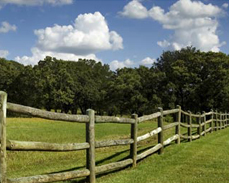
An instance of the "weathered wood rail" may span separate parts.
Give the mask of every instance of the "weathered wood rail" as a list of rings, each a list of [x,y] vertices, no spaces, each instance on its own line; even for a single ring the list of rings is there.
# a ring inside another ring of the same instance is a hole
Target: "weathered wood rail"
[[[190,112],[183,111],[179,105],[176,109],[163,111],[163,109],[159,107],[159,111],[153,114],[140,117],[133,113],[132,118],[124,118],[105,116],[97,116],[92,109],[87,110],[87,115],[73,115],[50,112],[34,108],[11,103],[7,103],[7,94],[0,91],[0,151],[0,183],[39,183],[61,181],[79,178],[82,177],[87,177],[89,183],[96,183],[96,175],[120,169],[131,165],[133,167],[137,166],[137,161],[138,161],[156,152],[160,154],[164,152],[164,147],[175,141],[176,144],[180,144],[180,139],[185,139],[190,142],[200,138],[208,133],[226,128],[229,123],[229,114],[211,111],[207,113],[203,112],[202,114],[193,114]],[[54,120],[59,120],[67,122],[71,122],[84,123],[86,126],[86,142],[80,143],[69,143],[63,144],[42,142],[18,141],[6,139],[6,112],[7,110],[23,114]],[[6,150],[15,151],[73,151],[86,150],[86,165],[85,169],[44,175],[38,175],[27,177],[15,178],[13,179],[6,176]],[[95,141],[95,123],[109,123],[130,124],[130,129],[131,133],[130,138],[126,139],[109,140],[101,141]],[[130,155],[128,159],[99,166],[95,166],[95,148],[118,146],[120,145],[130,145]],[[158,127],[155,129],[143,135],[137,137],[138,131],[138,124],[147,121],[153,120],[154,119],[158,119]],[[157,135],[158,144],[137,155],[137,143]],[[164,117],[167,115],[176,115],[176,121],[167,125],[164,125]],[[173,136],[165,140],[164,139],[164,131],[175,127],[175,132]],[[187,129],[187,135],[180,132],[182,127]]]

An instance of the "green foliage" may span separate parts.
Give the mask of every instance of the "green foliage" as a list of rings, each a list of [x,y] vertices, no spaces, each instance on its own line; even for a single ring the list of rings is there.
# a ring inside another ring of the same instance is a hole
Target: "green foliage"
[[[125,68],[119,69],[115,72],[111,71],[108,65],[93,60],[79,59],[78,62],[60,60],[48,56],[43,60],[34,66],[24,66],[16,62],[0,59],[0,90],[6,91],[9,96],[9,101],[30,106],[69,113],[76,114],[80,108],[81,113],[85,114],[87,109],[91,108],[96,110],[97,114],[118,115],[123,115],[137,113],[139,116],[155,112],[159,106],[168,109],[175,108],[178,104],[185,110],[190,110],[194,112],[208,111],[212,109],[216,109],[223,111],[229,109],[229,57],[223,53],[206,52],[202,52],[192,47],[188,47],[179,51],[168,51],[164,52],[155,64],[150,68],[143,66],[136,68]]]

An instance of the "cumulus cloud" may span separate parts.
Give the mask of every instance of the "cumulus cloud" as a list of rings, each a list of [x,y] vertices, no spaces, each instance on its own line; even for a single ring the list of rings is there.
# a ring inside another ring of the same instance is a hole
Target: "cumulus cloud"
[[[156,59],[150,58],[151,57],[147,57],[143,59],[140,63],[142,65],[147,65],[145,66],[150,65],[151,65],[156,62]]]
[[[224,3],[222,6],[222,7],[227,9],[229,5],[228,3]]]
[[[143,19],[148,17],[148,11],[138,0],[134,0],[130,2],[124,7],[122,12],[119,12],[120,15],[131,18]]]
[[[115,60],[110,63],[110,69],[116,71],[114,70],[120,69],[126,67],[132,67],[136,64],[134,62],[129,59],[124,60],[126,61],[121,61]]]
[[[169,40],[158,41],[157,43],[159,46],[173,50],[178,50],[184,47],[192,45],[203,51],[220,51],[220,47],[226,43],[224,42],[220,42],[219,37],[217,34],[217,30],[219,26],[218,18],[222,17],[225,13],[220,7],[210,4],[205,4],[200,1],[184,0],[179,0],[170,7],[168,12],[158,6],[153,6],[151,9],[147,10],[149,17],[156,21],[160,23],[164,29],[174,30],[174,33]],[[134,0],[130,2],[135,2]],[[225,7],[228,5],[224,5]]]
[[[16,31],[17,29],[16,25],[12,25],[5,21],[1,23],[0,29],[0,33],[6,33],[10,31]]]
[[[73,0],[0,0],[0,5],[3,5],[1,6],[8,4],[20,5],[31,6],[41,6],[45,4],[50,4],[54,6],[61,5],[65,5],[72,4],[73,2]]]
[[[42,59],[47,55],[59,58],[73,60],[78,60],[78,58],[86,58],[97,59],[95,53],[102,51],[109,50],[115,50],[124,49],[122,44],[123,40],[121,36],[117,32],[109,30],[107,23],[104,17],[98,11],[93,14],[82,14],[78,16],[73,24],[69,25],[55,25],[52,27],[48,27],[44,29],[35,30],[34,32],[38,39],[35,47],[31,49],[32,56],[15,57],[15,59],[20,62],[26,64],[30,64],[34,65],[41,59]]]
[[[0,50],[0,58],[6,58],[9,54],[10,53],[6,50]]]
[[[87,59],[100,60],[96,57],[97,56],[93,54],[85,55],[78,55],[67,53],[61,53],[49,51],[43,51],[35,47],[31,49],[32,55],[33,56],[26,56],[18,57],[20,56],[15,57],[15,59],[16,61],[21,63],[25,65],[34,65],[38,63],[38,61],[42,60],[47,56],[55,57],[55,58],[59,59],[75,61],[78,61],[78,59]]]
[[[37,43],[37,47],[42,50],[69,53],[77,54],[81,55],[85,55],[105,50],[117,50],[123,48],[122,42],[123,42],[122,38],[117,32],[113,31],[109,31],[107,23],[105,19],[98,11],[93,14],[89,13],[90,14],[82,14],[77,17],[73,25],[66,25],[62,26],[58,25],[54,25],[53,27],[48,27],[44,29],[35,30],[35,35],[37,35],[38,39]]]
[[[149,10],[149,14],[151,18],[157,21],[162,24],[163,28],[168,29],[174,30],[174,34],[171,40],[158,41],[158,45],[162,47],[167,47],[174,50],[178,50],[184,47],[192,45],[204,51],[214,51],[218,52],[223,43],[220,43],[219,38],[216,32],[218,27],[218,23],[217,18],[223,14],[223,10],[218,7],[211,4],[205,4],[199,1],[183,0],[179,0],[169,8],[169,11],[165,13],[163,9],[157,6],[153,7]]]

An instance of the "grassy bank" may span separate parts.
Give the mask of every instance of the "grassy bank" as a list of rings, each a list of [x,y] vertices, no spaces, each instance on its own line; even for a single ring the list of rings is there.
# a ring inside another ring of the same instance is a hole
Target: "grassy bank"
[[[166,147],[164,155],[159,156],[155,154],[138,163],[137,168],[128,168],[119,172],[114,173],[103,176],[97,179],[97,182],[128,182],[135,183],[148,182],[177,182],[201,182],[213,182],[220,181],[227,182],[229,172],[226,168],[229,164],[229,155],[227,155],[229,142],[229,128],[221,131],[210,134],[206,137],[191,143],[183,143],[180,145],[173,145]],[[7,175],[12,178],[72,170],[80,169],[85,167],[85,150],[74,152],[27,152],[7,151]],[[34,141],[64,143],[76,143],[85,142],[85,124],[60,122],[36,118],[7,118],[7,139],[26,141]],[[110,124],[96,124],[95,128],[96,140],[121,139],[130,137],[130,125]],[[116,147],[111,147],[96,149],[96,165],[100,165],[121,160],[129,156],[129,146],[120,146]],[[156,121],[149,121],[138,125],[138,135],[141,135],[154,129],[158,126]],[[138,146],[139,153],[143,149],[157,144],[157,137],[152,137],[140,143]],[[166,131],[164,139],[166,139],[174,134],[174,128]],[[188,129],[182,129],[183,133]],[[71,183],[78,181],[66,181]]]
[[[229,172],[229,128],[210,134],[203,138],[189,143],[183,143],[179,145],[170,146],[166,148],[164,154],[160,156],[156,154],[145,159],[137,165],[137,168],[129,168],[125,170],[112,174],[107,175],[99,178],[97,182],[102,183],[140,183],[144,182],[153,183],[211,183],[222,182],[226,183],[229,182],[228,176]]]
[[[74,170],[85,167],[86,158],[85,155],[85,150],[81,151],[71,152],[43,152],[7,151],[7,175],[12,178],[24,176],[29,176],[48,173],[58,172],[70,170]],[[7,118],[7,139],[25,141],[55,142],[56,143],[76,143],[85,142],[85,124],[61,122],[35,118]],[[126,124],[113,124],[96,124],[95,129],[96,140],[121,139],[130,137],[130,125]],[[96,164],[100,165],[120,160],[129,156],[129,146],[120,146],[116,147],[111,147],[96,149]],[[143,134],[152,130],[157,127],[157,122],[154,121],[139,124],[139,135]],[[139,149],[147,147],[147,144],[150,145],[156,144],[157,138],[153,138],[149,139],[150,143],[144,142],[140,145]],[[170,134],[174,133],[173,129]]]

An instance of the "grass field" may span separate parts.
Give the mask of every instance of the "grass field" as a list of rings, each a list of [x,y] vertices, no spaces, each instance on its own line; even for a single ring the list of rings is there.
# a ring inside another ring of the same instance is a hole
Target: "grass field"
[[[226,168],[229,164],[228,146],[229,141],[228,136],[229,130],[228,129],[209,135],[207,137],[190,143],[184,143],[178,146],[174,145],[167,147],[164,154],[160,156],[154,155],[147,158],[138,164],[137,168],[132,169],[128,168],[119,172],[103,176],[97,179],[97,182],[185,182],[207,182],[203,180],[207,176],[209,180],[215,177],[214,182],[218,180],[225,182],[227,181],[226,176],[229,172]],[[77,169],[85,167],[85,150],[74,152],[17,152],[7,151],[7,175],[11,178],[58,172]],[[85,124],[60,122],[47,120],[36,118],[7,118],[7,139],[26,141],[37,141],[62,143],[85,142]],[[130,134],[130,125],[110,124],[96,124],[95,130],[96,140],[129,138]],[[111,147],[96,149],[96,164],[99,165],[117,161],[129,156],[129,146],[120,146],[118,147]],[[138,135],[144,134],[156,128],[157,124],[155,120],[148,122],[139,124],[139,131]],[[141,150],[157,143],[157,138],[153,137],[139,144],[138,150]],[[174,134],[174,128],[165,132],[165,139]],[[70,182],[78,182],[76,181],[67,181]],[[202,181],[197,181],[197,178]]]
[[[219,182],[228,183],[229,181],[229,128],[210,134],[203,138],[189,143],[183,143],[179,145],[175,145],[167,147],[163,155],[154,155],[147,158],[138,164],[136,168],[129,168],[125,170],[112,174],[107,175],[102,177],[98,179],[97,183],[141,183],[145,182],[152,183],[215,183]]]

